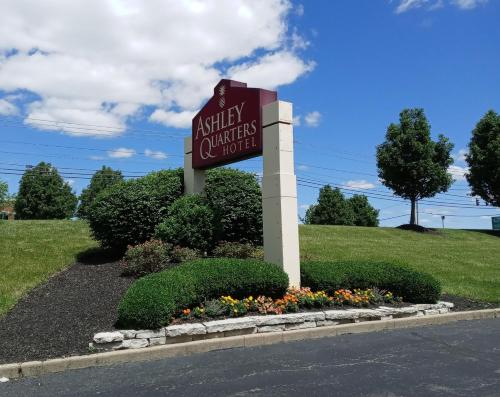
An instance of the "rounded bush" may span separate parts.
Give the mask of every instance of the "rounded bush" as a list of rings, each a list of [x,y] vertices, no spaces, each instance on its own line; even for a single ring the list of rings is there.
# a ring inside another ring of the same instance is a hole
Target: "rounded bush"
[[[173,266],[171,252],[172,246],[161,241],[157,240],[150,240],[135,246],[129,246],[123,258],[120,262],[120,265],[122,269],[122,275],[129,276],[141,277],[151,273],[155,273],[165,269],[170,266]]]
[[[93,235],[104,247],[116,248],[125,250],[128,245],[136,245],[148,240],[153,236],[156,227],[162,220],[171,204],[182,194],[183,188],[182,175],[179,170],[167,170],[152,173],[142,178],[118,183],[110,187],[99,194],[91,206],[87,216]]]
[[[204,193],[206,197],[207,203],[214,212],[221,225],[220,232],[216,237],[216,241],[222,241],[239,242],[243,243],[248,242],[257,245],[261,245],[263,236],[262,221],[262,200],[260,187],[254,174],[233,169],[227,168],[219,168],[217,169],[209,170],[206,175],[206,183]]]
[[[288,286],[288,278],[281,268],[273,264],[260,261],[216,258],[218,259],[201,259],[183,264],[175,268],[147,276],[134,282],[125,295],[118,308],[118,326],[129,328],[145,328],[154,329],[168,324],[181,310],[224,295],[229,295],[239,299],[252,295],[254,296],[263,295],[274,297],[283,296]]]
[[[441,295],[441,286],[438,280],[428,274],[390,263],[348,262],[307,262],[301,264],[301,281],[303,286],[307,286],[314,290],[324,290],[331,294],[336,290],[342,288],[352,289],[357,288],[370,288],[375,287],[387,290],[400,297],[405,301],[415,303],[435,303]]]
[[[169,207],[166,217],[163,222],[159,224],[156,230],[155,236],[165,242],[183,247],[187,247],[204,251],[210,249],[213,245],[215,223],[213,211],[206,205],[202,197],[198,195],[187,195],[178,199]]]

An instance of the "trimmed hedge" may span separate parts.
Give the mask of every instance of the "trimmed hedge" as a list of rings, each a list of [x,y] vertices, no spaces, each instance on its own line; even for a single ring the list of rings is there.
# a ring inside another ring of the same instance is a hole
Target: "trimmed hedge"
[[[117,326],[127,328],[139,328],[154,329],[168,324],[176,314],[185,308],[200,304],[206,300],[217,298],[223,295],[230,295],[235,298],[241,299],[251,295],[255,296],[262,295],[277,297],[283,296],[288,286],[288,277],[278,266],[257,260],[245,260],[221,258],[201,259],[186,263],[175,268],[141,278],[132,284],[119,305]]]
[[[307,262],[301,264],[301,281],[303,286],[307,286],[314,290],[324,290],[331,294],[337,289],[370,288],[375,287],[387,290],[398,296],[402,297],[404,301],[414,303],[435,303],[441,295],[441,286],[438,280],[428,274],[390,263],[350,262]]]

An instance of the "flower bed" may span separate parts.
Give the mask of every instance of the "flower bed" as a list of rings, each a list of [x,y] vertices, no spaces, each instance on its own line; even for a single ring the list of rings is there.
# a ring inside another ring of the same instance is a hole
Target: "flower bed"
[[[183,321],[208,319],[213,318],[240,317],[249,314],[275,314],[296,313],[302,310],[315,308],[320,309],[335,306],[367,307],[383,303],[390,304],[401,303],[401,298],[394,296],[390,291],[380,290],[376,288],[351,290],[345,289],[339,289],[330,296],[324,291],[313,292],[310,288],[302,288],[298,289],[292,288],[282,298],[276,299],[262,295],[255,298],[251,296],[241,299],[236,299],[230,296],[223,296],[218,299],[210,300],[192,308],[184,308],[179,317],[172,323],[178,323]]]

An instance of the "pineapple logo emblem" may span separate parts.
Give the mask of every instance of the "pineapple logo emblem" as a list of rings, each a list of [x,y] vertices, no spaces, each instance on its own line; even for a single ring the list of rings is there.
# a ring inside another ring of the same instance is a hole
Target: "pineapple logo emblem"
[[[218,91],[220,98],[218,103],[220,108],[223,108],[225,105],[225,99],[224,94],[225,96],[226,87],[223,85],[219,87]]]

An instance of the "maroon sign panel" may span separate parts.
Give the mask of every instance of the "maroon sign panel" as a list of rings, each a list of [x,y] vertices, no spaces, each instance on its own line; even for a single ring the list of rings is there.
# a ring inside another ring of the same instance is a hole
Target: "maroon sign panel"
[[[196,169],[205,169],[226,164],[260,155],[262,154],[262,106],[277,100],[277,92],[254,88],[247,88],[246,83],[223,79],[214,87],[214,95],[192,120],[192,167]]]

